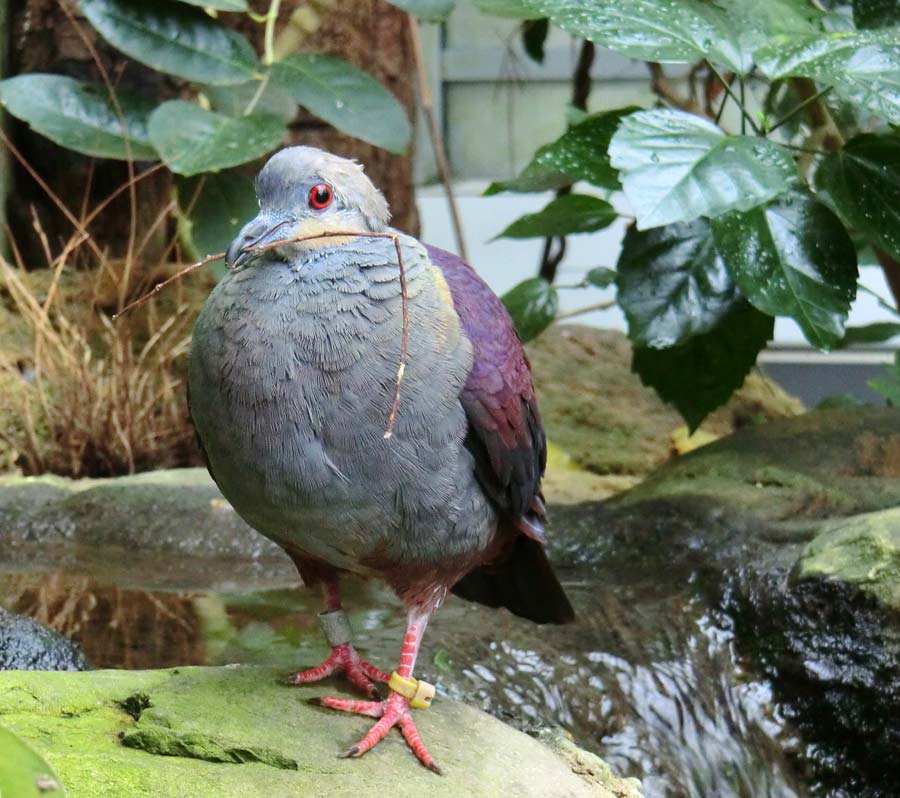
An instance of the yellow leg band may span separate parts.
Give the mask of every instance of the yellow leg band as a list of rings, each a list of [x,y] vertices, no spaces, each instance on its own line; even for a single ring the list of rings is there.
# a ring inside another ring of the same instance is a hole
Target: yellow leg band
[[[425,709],[429,708],[435,693],[435,686],[412,677],[404,678],[394,671],[391,675],[387,686],[393,691],[409,699],[410,706],[414,708]]]

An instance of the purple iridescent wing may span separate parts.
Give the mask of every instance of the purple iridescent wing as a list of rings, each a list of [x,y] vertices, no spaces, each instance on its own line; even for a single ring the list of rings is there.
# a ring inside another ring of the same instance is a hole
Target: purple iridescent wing
[[[475,457],[477,477],[486,493],[503,513],[516,520],[543,515],[543,506],[540,497],[540,482],[546,463],[546,440],[538,410],[529,364],[511,319],[501,301],[467,263],[455,255],[434,247],[426,246],[431,261],[441,270],[446,281],[464,332],[472,344],[474,360],[472,369],[460,397],[469,421],[469,429],[466,444]],[[540,526],[522,530],[540,537]]]

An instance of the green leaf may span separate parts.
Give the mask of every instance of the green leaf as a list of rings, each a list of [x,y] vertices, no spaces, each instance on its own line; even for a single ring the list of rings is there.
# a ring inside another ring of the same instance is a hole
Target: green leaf
[[[734,212],[713,221],[714,236],[717,249],[742,293],[760,310],[771,315],[789,316],[798,323],[807,339],[816,347],[828,349],[844,338],[844,325],[856,291],[857,263],[855,247],[839,219],[826,207],[807,194],[796,193],[785,197],[778,202],[746,212]]]
[[[630,57],[646,61],[688,63],[708,57],[732,71],[743,74],[752,66],[748,54],[743,52],[738,36],[740,29],[732,24],[722,9],[701,0],[583,0],[527,0],[522,4],[532,11],[534,17],[549,17],[553,23],[574,36],[585,38]]]
[[[202,93],[208,99],[211,110],[235,117],[243,116],[252,102],[252,113],[266,113],[278,116],[287,124],[297,115],[297,106],[290,94],[273,84],[270,76],[266,75],[259,79],[255,79],[242,84],[231,86],[216,86],[206,85],[202,86]],[[265,85],[261,86],[263,80]]]
[[[285,133],[284,125],[278,117],[266,114],[256,114],[237,118],[229,117],[206,110],[191,102],[176,100],[163,103],[151,115],[149,123],[150,139],[172,172],[186,176],[223,169],[254,160],[278,146]]]
[[[171,0],[155,0],[151,3],[134,0],[80,0],[81,9],[96,30],[111,44],[132,58],[155,69],[187,80],[217,85],[241,84],[252,78],[260,67],[253,49],[243,36],[225,27],[198,8]]]
[[[607,227],[617,218],[618,214],[609,202],[589,195],[567,194],[553,200],[541,211],[523,216],[508,226],[497,238],[528,238],[562,236],[595,231]]]
[[[680,345],[664,349],[634,348],[632,367],[644,384],[655,389],[662,399],[674,405],[693,432],[710,412],[725,403],[734,391],[742,385],[746,376],[755,364],[758,354],[772,337],[775,319],[760,312],[745,302],[739,302],[722,318],[717,326],[709,332],[692,337]]]
[[[391,4],[427,22],[441,22],[447,19],[454,7],[456,0],[388,0]]]
[[[593,114],[572,127],[557,140],[540,148],[524,171],[512,180],[494,183],[486,190],[485,195],[492,195],[503,191],[526,192],[553,190],[564,187],[581,180],[606,189],[615,190],[620,187],[617,171],[611,166],[608,153],[609,143],[622,118],[638,110],[634,105],[624,108]]]
[[[546,280],[538,276],[521,282],[501,297],[515,324],[518,333],[523,342],[527,342],[535,338],[552,323],[558,313],[558,296],[555,288]]]
[[[877,322],[862,326],[846,328],[844,337],[835,348],[841,349],[860,344],[871,344],[884,342],[900,335],[900,323],[892,322]]]
[[[7,729],[0,727],[0,782],[0,795],[12,798],[65,798],[65,792],[53,770],[41,756],[17,736]]]
[[[247,0],[178,0],[190,5],[222,11],[229,12],[246,12],[248,8]]]
[[[714,217],[731,210],[748,210],[783,193],[797,176],[796,166],[789,152],[773,142],[750,136],[728,136],[715,125],[695,115],[672,109],[659,109],[634,113],[624,118],[610,143],[609,152],[612,166],[619,169],[623,187],[637,218],[639,228],[645,229],[704,216]]]
[[[876,28],[900,24],[900,2],[896,0],[853,0],[852,6],[854,22],[857,28],[861,29],[868,28]]]
[[[474,0],[474,4],[480,12],[487,15],[507,18],[524,19],[535,19],[540,17],[540,15],[530,10],[525,0]]]
[[[36,131],[62,146],[90,156],[119,159],[154,160],[158,157],[148,138],[147,121],[153,105],[145,100],[122,93],[116,93],[122,118],[110,100],[105,87],[59,75],[41,74],[27,74],[0,81],[0,102],[10,114],[27,123]]]
[[[617,272],[613,269],[606,267],[595,267],[585,274],[584,282],[592,286],[600,288],[607,288],[615,282],[617,277]]]
[[[846,224],[854,228],[868,240],[885,250],[894,258],[900,258],[900,138],[894,134],[863,134],[852,139],[838,152],[828,155],[821,163],[815,174],[814,180],[817,191],[826,203],[833,207]]]
[[[667,348],[681,343],[690,337],[708,332],[716,327],[739,300],[735,286],[715,248],[710,223],[705,219],[698,219],[689,224],[680,223],[644,231],[631,226],[626,234],[617,266],[618,301],[627,319],[630,338],[637,347]]]
[[[232,171],[192,178],[177,180],[177,194],[180,214],[185,223],[180,228],[182,244],[187,246],[193,259],[198,260],[210,254],[224,252],[246,222],[258,213],[258,204],[252,180],[243,175]],[[219,262],[211,268],[220,276],[224,271],[224,266]]]
[[[300,105],[343,132],[393,152],[404,153],[410,140],[411,127],[405,111],[396,98],[374,78],[343,60],[335,57],[311,53],[297,53],[272,64],[272,79]]]
[[[881,395],[894,407],[900,407],[900,352],[895,354],[895,363],[891,366],[887,366],[875,377],[867,382],[868,386]]]
[[[851,32],[835,32],[799,37],[776,36],[768,46],[757,51],[756,56],[760,69],[773,80],[793,76],[809,77],[828,85],[834,86],[835,91],[846,100],[864,107],[872,113],[894,124],[900,123],[900,29],[892,27],[878,30]]]
[[[526,53],[531,59],[537,63],[543,63],[545,56],[545,44],[549,29],[549,21],[546,17],[541,19],[524,21],[522,25],[522,37],[523,47]]]

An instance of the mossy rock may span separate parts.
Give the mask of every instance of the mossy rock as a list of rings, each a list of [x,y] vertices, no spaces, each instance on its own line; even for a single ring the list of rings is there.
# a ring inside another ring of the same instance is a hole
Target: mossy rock
[[[625,335],[619,332],[576,325],[554,325],[526,347],[536,382],[542,415],[550,440],[568,454],[580,466],[597,474],[644,475],[672,457],[672,434],[685,424],[673,407],[666,404],[631,371],[632,347]],[[717,436],[727,435],[737,429],[775,418],[794,416],[804,412],[803,404],[785,393],[773,383],[753,373],[725,406],[710,415],[701,428]]]
[[[183,798],[302,795],[334,798],[389,794],[395,798],[430,796],[577,798],[639,798],[634,780],[621,780],[596,762],[588,769],[576,750],[559,754],[539,741],[479,711],[453,701],[439,699],[430,711],[416,715],[420,731],[445,773],[442,778],[420,766],[396,731],[361,759],[341,759],[338,755],[365,733],[373,720],[327,711],[309,704],[306,699],[335,691],[330,685],[299,689],[282,685],[279,672],[260,668],[230,667],[222,668],[187,668],[159,671],[104,671],[48,674],[0,673],[0,723],[29,743],[55,769],[70,798]]]
[[[804,549],[797,563],[795,578],[799,581],[822,579],[858,586],[860,591],[886,606],[891,607],[900,615],[900,507],[877,512],[862,514],[828,523]]]

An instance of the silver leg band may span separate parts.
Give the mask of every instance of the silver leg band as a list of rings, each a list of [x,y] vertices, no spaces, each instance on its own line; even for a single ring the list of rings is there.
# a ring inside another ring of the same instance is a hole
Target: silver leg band
[[[348,643],[352,640],[352,631],[346,614],[342,609],[319,612],[319,621],[325,637],[329,645],[332,647]]]

